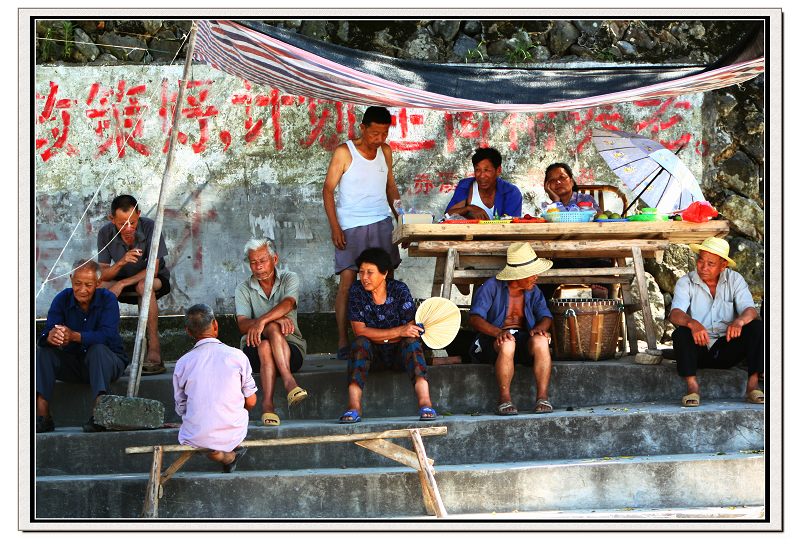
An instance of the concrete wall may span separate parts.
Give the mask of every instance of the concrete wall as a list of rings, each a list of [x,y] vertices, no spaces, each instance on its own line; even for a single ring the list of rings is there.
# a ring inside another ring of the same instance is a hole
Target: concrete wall
[[[196,302],[210,303],[219,313],[232,313],[235,285],[250,273],[240,254],[244,241],[253,236],[268,236],[276,240],[282,264],[300,274],[302,281],[300,308],[303,312],[332,311],[336,284],[329,230],[322,206],[321,189],[332,148],[356,134],[363,107],[282,94],[278,90],[257,86],[202,65],[194,65],[175,158],[172,184],[167,192],[164,234],[168,245],[173,291],[159,302],[162,314],[177,313]],[[37,66],[35,80],[35,265],[36,316],[45,316],[52,297],[69,283],[64,274],[75,259],[96,254],[96,233],[105,221],[110,200],[119,193],[135,194],[145,215],[154,217],[165,162],[170,110],[174,105],[181,66],[121,66],[63,67]],[[703,94],[568,112],[541,114],[481,114],[393,108],[396,119],[388,137],[395,155],[395,175],[406,207],[441,214],[458,179],[471,174],[470,152],[479,145],[496,146],[504,156],[503,176],[517,184],[524,194],[523,212],[534,213],[545,198],[542,182],[545,166],[557,160],[571,164],[578,182],[618,182],[590,143],[591,128],[604,127],[648,134],[674,150],[685,144],[680,156],[700,181],[709,152],[702,121]],[[417,297],[429,295],[433,264],[431,259],[409,259],[406,255],[396,277],[408,283]],[[135,309],[123,305],[123,313],[135,313]]]

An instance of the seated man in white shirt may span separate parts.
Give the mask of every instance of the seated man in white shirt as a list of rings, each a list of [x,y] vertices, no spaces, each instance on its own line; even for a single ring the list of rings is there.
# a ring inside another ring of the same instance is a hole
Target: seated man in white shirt
[[[695,271],[684,276],[676,283],[669,320],[677,327],[672,336],[679,375],[687,381],[687,394],[682,399],[682,406],[698,406],[700,402],[700,390],[696,375],[698,368],[731,368],[745,357],[748,369],[748,378],[745,392],[747,401],[756,404],[764,404],[764,394],[759,388],[759,377],[764,371],[763,327],[747,284],[742,275],[727,268],[736,264],[729,256],[729,244],[724,240],[712,236],[699,245],[693,244],[689,246],[698,254]]]

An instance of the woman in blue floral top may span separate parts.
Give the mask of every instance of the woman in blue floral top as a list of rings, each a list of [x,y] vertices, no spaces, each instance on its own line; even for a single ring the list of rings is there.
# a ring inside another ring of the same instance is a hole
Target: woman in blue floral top
[[[434,420],[437,416],[430,399],[426,365],[420,336],[422,329],[414,323],[415,307],[409,288],[403,282],[386,278],[391,265],[391,258],[387,252],[379,248],[370,248],[362,252],[356,260],[359,278],[350,288],[348,317],[356,337],[351,345],[348,363],[348,382],[349,410],[340,417],[340,423],[355,423],[361,420],[361,399],[365,381],[370,370],[392,369],[405,371],[411,380],[418,399],[420,421]]]

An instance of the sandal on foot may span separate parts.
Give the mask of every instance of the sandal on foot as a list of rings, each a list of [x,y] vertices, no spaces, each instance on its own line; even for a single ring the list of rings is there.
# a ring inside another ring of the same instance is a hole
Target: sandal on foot
[[[537,399],[535,404],[534,413],[539,414],[545,413],[549,413],[553,412],[553,406],[548,400],[544,399]]]
[[[419,408],[419,421],[432,421],[436,420],[437,414],[435,410],[430,407],[424,406]]]
[[[756,389],[751,391],[747,393],[746,400],[748,403],[757,404],[764,404],[765,398],[763,391]]]
[[[349,359],[350,351],[350,347],[348,346],[342,346],[344,347],[340,347],[337,351],[336,358],[340,360],[347,360]]]
[[[339,424],[357,423],[361,421],[361,418],[358,411],[354,409],[350,409],[343,414],[339,419]]]
[[[307,391],[302,388],[298,386],[293,389],[287,394],[287,400],[290,407],[300,403],[305,399],[306,399],[308,395]]]
[[[244,447],[239,447],[234,450],[235,455],[234,459],[231,463],[227,464],[223,464],[223,473],[230,473],[234,471],[242,457],[244,456],[248,449]]]
[[[696,407],[700,405],[700,397],[698,393],[691,393],[682,397],[681,403],[683,407]]]
[[[517,415],[518,411],[512,401],[505,402],[499,403],[496,410],[496,414],[502,416],[508,416]]]
[[[281,422],[279,417],[276,413],[266,412],[261,415],[261,420],[264,426],[279,426]]]
[[[143,362],[142,367],[141,375],[145,376],[150,375],[154,375],[161,374],[166,372],[166,368],[164,367],[163,360],[157,362]]]

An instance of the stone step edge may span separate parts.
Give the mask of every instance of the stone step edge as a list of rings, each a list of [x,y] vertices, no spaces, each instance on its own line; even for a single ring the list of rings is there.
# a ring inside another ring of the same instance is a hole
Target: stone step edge
[[[555,467],[560,468],[590,465],[634,465],[642,463],[673,463],[718,460],[730,461],[755,458],[764,458],[763,451],[746,450],[730,453],[663,454],[648,456],[624,456],[559,460],[533,460],[497,463],[461,464],[434,465],[435,474],[442,474],[451,471],[470,471],[486,473],[495,473],[511,470]],[[276,477],[336,475],[364,475],[406,473],[417,473],[412,468],[394,467],[323,468],[299,470],[265,470],[239,471],[229,474],[218,472],[204,472],[196,471],[184,473],[178,471],[174,477],[194,480],[247,478],[262,477]],[[149,475],[145,473],[118,473],[95,475],[58,475],[36,476],[36,482],[60,482],[80,480],[87,481],[148,480]]]

